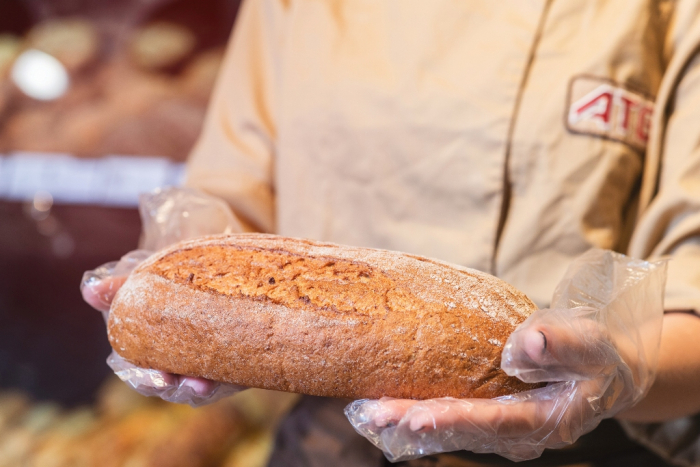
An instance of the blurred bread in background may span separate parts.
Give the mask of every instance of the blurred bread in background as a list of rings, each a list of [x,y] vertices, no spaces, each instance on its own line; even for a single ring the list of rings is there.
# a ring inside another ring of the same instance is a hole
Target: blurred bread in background
[[[129,52],[131,57],[137,65],[148,70],[158,70],[172,66],[185,59],[194,50],[196,43],[196,38],[193,32],[185,27],[172,22],[158,21],[144,26],[133,33],[129,45]]]
[[[16,35],[8,33],[0,33],[0,79],[6,77],[13,62],[19,52],[22,45],[22,40]]]
[[[122,466],[137,467],[264,467],[272,448],[273,435],[278,423],[297,399],[297,395],[258,390],[250,390],[208,406],[196,409],[141,396],[114,377],[108,379],[102,387],[94,404],[66,410],[51,402],[33,402],[23,394],[15,392],[0,392],[0,466],[51,467],[97,466],[102,467]]]
[[[96,28],[89,20],[76,17],[48,19],[32,27],[25,37],[23,47],[29,49],[36,49],[46,53],[56,58],[71,72],[76,72],[97,58],[101,42]]]

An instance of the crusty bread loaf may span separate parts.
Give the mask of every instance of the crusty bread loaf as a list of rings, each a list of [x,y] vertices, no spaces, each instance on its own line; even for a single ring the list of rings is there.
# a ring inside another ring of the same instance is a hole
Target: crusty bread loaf
[[[500,353],[510,333],[536,308],[526,296],[508,284],[488,274],[434,260],[396,252],[344,246],[262,234],[243,234],[208,237],[178,244],[152,256],[132,273],[112,303],[108,326],[110,343],[119,355],[138,366],[248,386],[314,395],[353,398],[378,398],[383,396],[420,399],[439,397],[494,397],[534,388],[500,371]]]

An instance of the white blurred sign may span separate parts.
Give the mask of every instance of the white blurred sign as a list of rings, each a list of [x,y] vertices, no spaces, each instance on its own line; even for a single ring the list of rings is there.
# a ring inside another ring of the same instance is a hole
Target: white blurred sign
[[[171,162],[167,159],[158,157],[109,156],[99,159],[81,159],[65,154],[55,154],[16,152],[6,156],[0,155],[0,199],[19,201],[32,200],[37,192],[48,192],[56,204],[92,204],[125,207],[134,207],[138,205],[138,197],[140,193],[147,192],[159,187],[181,185],[184,177],[184,164]]]

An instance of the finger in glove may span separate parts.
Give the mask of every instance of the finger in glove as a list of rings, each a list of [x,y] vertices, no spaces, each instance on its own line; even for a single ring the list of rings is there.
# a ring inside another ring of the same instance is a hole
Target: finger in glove
[[[208,380],[203,378],[190,377],[162,372],[157,370],[140,368],[131,364],[114,352],[107,359],[108,364],[119,378],[141,394],[147,396],[156,396],[170,402],[185,403],[193,407],[197,407],[212,403],[246,389],[240,386]]]
[[[615,366],[622,364],[621,359],[604,326],[596,318],[598,311],[587,307],[559,310],[553,309],[537,310],[510,335],[502,354],[501,368],[509,375],[530,383],[560,381],[589,380],[603,373],[608,374],[614,370]]]

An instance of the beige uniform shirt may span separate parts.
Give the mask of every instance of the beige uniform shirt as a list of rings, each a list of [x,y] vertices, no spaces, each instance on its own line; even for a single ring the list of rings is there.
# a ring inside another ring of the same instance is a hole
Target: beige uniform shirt
[[[228,201],[238,216],[256,230],[356,245],[399,250],[445,260],[493,273],[524,291],[544,307],[571,260],[591,247],[614,249],[645,258],[671,255],[665,308],[700,310],[700,55],[700,0],[661,1],[641,0],[249,0],[243,4],[202,135],[189,161],[188,182]],[[679,449],[700,463],[700,442]]]

